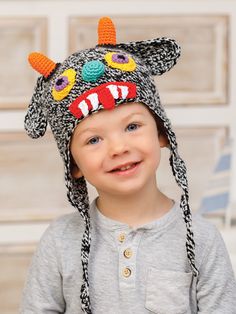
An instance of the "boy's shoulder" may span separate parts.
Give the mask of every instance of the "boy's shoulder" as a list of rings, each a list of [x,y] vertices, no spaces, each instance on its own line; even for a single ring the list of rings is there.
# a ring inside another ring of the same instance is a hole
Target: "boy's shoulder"
[[[84,222],[79,212],[72,212],[74,213],[65,214],[58,217],[51,221],[44,234],[43,237],[58,239],[69,238],[77,237],[78,238],[82,237],[82,235],[84,231]]]
[[[194,239],[198,239],[200,241],[205,241],[205,244],[210,241],[214,239],[219,232],[219,231],[214,223],[208,219],[202,216],[199,212],[193,210],[192,215],[192,219],[191,223],[192,227],[192,230],[194,234]],[[178,222],[179,222],[181,226],[181,230],[186,230],[186,224],[183,218],[183,214],[181,210],[180,206],[178,202],[176,202],[177,204]]]
[[[50,225],[54,227],[55,228],[63,228],[63,226],[65,226],[69,224],[80,224],[83,220],[79,212],[77,211],[74,212],[65,214],[58,217],[51,221]]]
[[[199,245],[199,247],[200,251],[205,248],[211,246],[214,241],[219,241],[221,237],[221,233],[220,232],[214,223],[208,219],[204,217],[198,212],[194,211],[196,212],[192,212],[192,222],[191,220],[192,231],[194,236],[194,240],[196,245],[196,250]],[[186,236],[186,224],[183,218],[183,216],[179,203],[177,203],[178,205],[177,209],[178,215],[178,226],[180,227],[181,233],[182,235]]]
[[[218,229],[214,223],[203,217],[198,213],[194,213],[192,216],[192,229],[194,234],[194,238],[196,247],[196,256],[202,256],[202,258],[207,256],[207,255],[211,250],[215,250],[213,248],[225,246],[224,241],[221,234],[219,229]]]
[[[79,228],[84,227],[84,221],[79,211],[75,211],[67,214],[62,215],[53,220],[51,224],[52,224],[54,228],[66,228],[70,227]]]
[[[207,238],[209,241],[212,237],[213,239],[219,231],[213,222],[212,222],[198,213],[197,212],[192,214],[192,226],[194,234],[196,237]]]

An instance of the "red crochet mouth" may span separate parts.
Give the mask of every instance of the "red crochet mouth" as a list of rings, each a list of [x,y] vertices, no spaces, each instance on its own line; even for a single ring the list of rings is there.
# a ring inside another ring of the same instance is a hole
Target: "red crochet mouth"
[[[118,99],[130,99],[136,97],[136,84],[129,82],[109,82],[103,84],[88,91],[79,96],[73,101],[69,107],[70,112],[77,118],[84,117],[88,115],[90,111],[96,111],[99,105],[102,105],[104,109],[113,109],[115,106],[115,101]]]

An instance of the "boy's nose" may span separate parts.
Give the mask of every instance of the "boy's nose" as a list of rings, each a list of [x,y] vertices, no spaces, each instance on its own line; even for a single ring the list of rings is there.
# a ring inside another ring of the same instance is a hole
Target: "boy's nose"
[[[129,151],[127,144],[122,138],[117,138],[115,139],[113,138],[109,146],[109,153],[110,157],[114,157],[114,156],[123,154]]]

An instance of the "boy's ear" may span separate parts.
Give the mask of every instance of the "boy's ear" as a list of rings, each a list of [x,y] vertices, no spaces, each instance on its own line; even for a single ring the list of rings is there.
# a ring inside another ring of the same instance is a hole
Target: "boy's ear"
[[[169,145],[169,141],[167,137],[168,136],[163,135],[159,135],[159,141],[161,149],[162,148],[170,146]]]
[[[175,64],[180,55],[181,50],[179,45],[172,39],[163,37],[159,38],[150,40],[133,42],[117,44],[116,47],[117,47],[131,53],[131,54],[136,55],[141,59],[142,59],[153,75],[160,75],[171,69]]]
[[[77,179],[82,177],[83,176],[82,172],[77,165],[71,153],[70,154],[70,171],[73,178]]]
[[[73,162],[71,166],[71,174],[73,178],[77,179],[82,177],[83,175],[81,171],[77,165]]]

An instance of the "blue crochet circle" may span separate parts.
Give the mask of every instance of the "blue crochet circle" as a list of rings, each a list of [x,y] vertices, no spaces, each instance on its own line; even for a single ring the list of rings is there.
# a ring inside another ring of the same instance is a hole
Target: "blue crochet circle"
[[[82,77],[84,81],[89,82],[94,82],[96,81],[104,74],[105,70],[105,66],[102,62],[97,60],[92,60],[94,61],[90,61],[83,65],[82,72]]]

